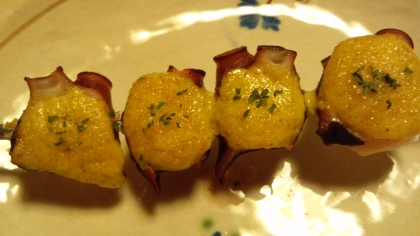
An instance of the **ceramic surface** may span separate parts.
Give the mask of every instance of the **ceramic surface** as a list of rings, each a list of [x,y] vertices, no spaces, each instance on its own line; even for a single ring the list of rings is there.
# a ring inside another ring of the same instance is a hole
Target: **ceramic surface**
[[[128,180],[120,190],[110,190],[69,180],[52,174],[29,172],[18,169],[10,163],[8,152],[11,143],[1,140],[0,145],[0,235],[220,235],[234,236],[263,235],[419,235],[420,198],[420,174],[419,143],[414,143],[391,152],[362,157],[342,148],[325,147],[315,134],[317,119],[311,116],[307,121],[296,146],[292,151],[280,150],[261,151],[240,157],[231,167],[226,183],[220,187],[212,173],[216,158],[214,150],[202,168],[193,167],[184,171],[162,174],[162,195],[155,196],[152,187],[137,171],[129,158],[125,143],[122,143],[127,156],[125,171]],[[170,64],[180,68],[198,68],[206,71],[205,85],[208,90],[214,90],[215,65],[212,59],[215,55],[240,46],[246,46],[252,54],[258,45],[279,45],[297,52],[296,66],[304,90],[314,90],[322,73],[321,60],[330,54],[337,43],[349,37],[370,34],[384,28],[399,28],[411,35],[415,45],[420,43],[418,16],[420,0],[392,1],[273,0],[270,4],[257,0],[181,1],[144,0],[112,1],[89,0],[33,1],[22,0],[0,2],[0,122],[5,122],[19,116],[26,106],[30,94],[23,78],[46,76],[60,65],[72,80],[81,71],[99,72],[113,81],[113,102],[116,110],[123,110],[132,83],[142,74],[166,70]]]

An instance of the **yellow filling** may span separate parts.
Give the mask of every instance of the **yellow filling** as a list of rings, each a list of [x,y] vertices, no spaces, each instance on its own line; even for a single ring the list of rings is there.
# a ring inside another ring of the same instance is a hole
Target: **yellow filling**
[[[396,139],[420,132],[420,79],[420,61],[410,46],[398,38],[392,35],[366,36],[349,39],[342,42],[335,48],[324,73],[318,96],[319,101],[318,108],[328,110],[334,120],[339,121],[357,135],[365,140],[374,139]]]
[[[15,136],[17,137],[16,142],[11,152],[12,162],[23,168],[54,173],[83,182],[91,183],[110,188],[120,187],[125,179],[123,174],[124,154],[119,143],[114,136],[111,119],[108,115],[109,109],[103,100],[86,95],[84,90],[75,86],[70,86],[64,96],[52,97],[35,101],[31,99],[20,120]]]
[[[141,77],[134,83],[130,91],[123,117],[123,131],[126,137],[132,155],[142,168],[150,167],[155,170],[165,170],[172,171],[185,169],[198,162],[211,147],[216,131],[213,120],[213,113],[214,101],[213,96],[204,89],[196,86],[190,78],[174,73],[152,73]]]
[[[226,73],[222,81],[222,85],[220,88],[220,95],[216,101],[217,112],[216,117],[219,127],[221,136],[225,137],[230,147],[241,149],[263,149],[284,147],[290,149],[293,145],[302,127],[305,117],[305,105],[298,79],[294,72],[280,64],[268,63],[260,63],[257,61],[248,69],[234,69]],[[265,94],[267,98],[263,98]]]

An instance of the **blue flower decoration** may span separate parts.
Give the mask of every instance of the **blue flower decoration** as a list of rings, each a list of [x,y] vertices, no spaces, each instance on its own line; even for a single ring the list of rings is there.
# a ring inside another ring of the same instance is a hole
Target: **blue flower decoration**
[[[267,29],[267,30],[271,29],[275,31],[279,31],[279,27],[278,27],[281,22],[278,18],[271,16],[262,16],[263,22],[262,27],[264,28],[262,29]]]
[[[253,14],[251,15],[243,15],[239,17],[240,19],[240,26],[243,27],[250,29],[255,29],[257,26],[259,21],[260,15]]]
[[[262,28],[266,30],[280,31],[279,30],[279,26],[281,22],[277,17],[260,15],[258,14],[250,14],[246,15],[243,15],[239,17],[240,21],[240,26],[246,28],[251,29],[255,29],[258,25],[260,18],[262,18]],[[244,6],[259,6],[259,3],[255,0],[241,0],[241,1],[238,5],[239,7]]]

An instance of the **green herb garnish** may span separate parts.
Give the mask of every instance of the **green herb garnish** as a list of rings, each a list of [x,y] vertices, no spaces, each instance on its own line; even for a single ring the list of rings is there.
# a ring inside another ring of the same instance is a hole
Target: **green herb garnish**
[[[55,116],[48,116],[48,122],[51,123],[52,123],[59,118],[57,115],[53,115]]]
[[[159,102],[156,108],[156,110],[158,110],[166,103],[164,102]]]
[[[363,65],[359,67],[358,68],[355,73],[356,73],[364,69],[365,67],[365,65]]]
[[[240,94],[241,90],[241,88],[235,88],[235,92],[237,95]]]
[[[268,109],[270,113],[273,113],[275,108],[276,108],[276,105],[273,103],[269,109]]]
[[[387,105],[387,109],[390,109],[392,107],[392,103],[388,98],[386,101]]]
[[[354,79],[359,85],[363,84],[363,81],[364,83],[362,76],[357,72],[353,72],[355,73],[352,73]]]
[[[181,127],[179,123],[177,121],[176,124],[177,128],[180,128]]]
[[[154,121],[153,121],[149,123],[148,123],[146,127],[147,129],[151,128],[154,124]]]
[[[362,83],[363,85],[363,95],[365,96],[369,90],[375,93],[376,93],[378,88],[378,84],[377,84],[373,82],[364,82]]]
[[[408,67],[407,66],[404,70],[405,73],[413,73],[414,71]]]
[[[280,94],[284,92],[281,90],[275,90],[273,95],[274,95],[275,98],[278,94]]]
[[[232,100],[235,101],[240,100],[242,96],[236,95],[235,95]]]
[[[256,107],[259,108],[267,106],[267,99],[262,99],[258,101]]]
[[[360,66],[356,71],[352,73],[353,79],[360,85],[362,85],[363,89],[363,96],[366,96],[369,91],[371,91],[375,93],[377,93],[380,86],[377,82],[372,82],[364,81],[362,77],[358,72],[364,69],[365,68],[364,66]],[[375,69],[371,66],[370,65],[370,69],[372,70],[372,77],[375,78],[379,78],[390,87],[396,88],[400,86],[395,79],[392,79],[389,74],[383,72],[379,70]]]
[[[250,111],[250,109],[249,109],[245,111],[243,115],[244,119],[245,118],[249,115]]]
[[[386,74],[383,78],[382,76],[382,80],[391,87],[396,88],[400,86],[402,85],[398,84],[396,80],[392,78],[391,78],[389,74]]]
[[[159,121],[163,123],[164,125],[168,125],[172,119],[169,115],[168,117],[167,114],[165,114],[161,116],[160,117]]]
[[[121,126],[122,126],[120,121],[113,121],[112,125],[111,125],[113,129],[117,132],[120,132],[121,130]]]
[[[82,121],[80,126],[78,123],[75,123],[79,132],[80,132],[84,131],[87,127],[86,125],[89,120],[89,118],[87,118],[83,120]]]
[[[149,106],[151,107],[147,107],[149,110],[153,112],[153,111],[155,107],[153,103]]]
[[[59,146],[67,141],[61,137],[60,137],[58,142],[53,144],[56,146]]]
[[[268,98],[269,89],[268,91],[268,89],[264,89],[261,93],[260,97],[261,95],[261,98]]]
[[[87,128],[86,125],[77,125],[77,128],[79,132],[81,132],[85,130]]]
[[[114,117],[116,114],[114,109],[113,109],[109,111],[108,114],[109,117]]]
[[[257,89],[255,89],[251,92],[253,93],[249,96],[248,101],[249,104],[253,104],[253,103],[256,99],[260,98],[260,95]]]
[[[179,96],[186,93],[187,91],[187,89],[179,91],[178,91],[176,95]]]
[[[375,69],[372,67],[371,66],[372,72],[372,76],[375,77],[381,78],[383,82],[385,82],[390,87],[396,88],[400,86],[395,79],[391,78],[391,76],[387,73],[385,73],[377,69]]]

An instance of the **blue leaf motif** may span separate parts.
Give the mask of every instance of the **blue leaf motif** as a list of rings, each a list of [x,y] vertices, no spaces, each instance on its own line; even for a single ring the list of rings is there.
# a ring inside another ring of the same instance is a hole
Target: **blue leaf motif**
[[[241,0],[241,2],[237,5],[240,6],[257,6],[260,4],[256,1],[258,0]]]
[[[281,22],[278,18],[271,16],[262,16],[263,21],[262,25],[263,29],[271,29],[275,31],[279,31],[279,27],[278,27]]]
[[[266,30],[280,31],[279,30],[279,26],[281,22],[277,17],[271,16],[267,16],[256,14],[247,14],[249,15],[245,15],[239,16],[240,22],[240,27],[248,28],[249,29],[256,29],[259,23],[259,20],[262,16],[262,28]],[[259,6],[259,4],[257,0],[241,0],[239,4],[238,5],[239,7],[248,6]]]
[[[255,29],[257,27],[259,20],[260,16],[255,14],[249,14],[251,15],[246,15],[240,16],[240,26],[243,27],[250,29]]]

